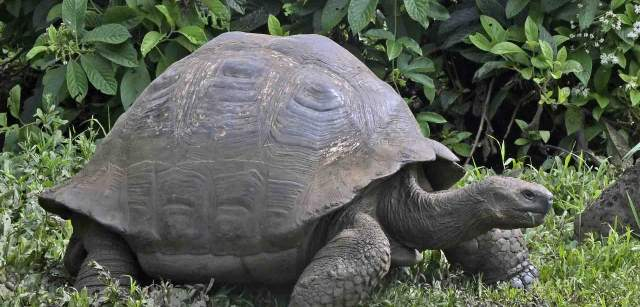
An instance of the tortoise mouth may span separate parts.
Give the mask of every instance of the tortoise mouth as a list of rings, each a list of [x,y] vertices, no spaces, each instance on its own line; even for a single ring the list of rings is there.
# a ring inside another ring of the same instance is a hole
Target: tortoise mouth
[[[549,209],[548,207],[544,207],[542,208],[525,208],[513,209],[516,211],[533,214],[545,215],[548,213]]]
[[[507,224],[518,227],[533,227],[543,224],[547,211],[543,208],[519,208],[510,210],[511,212],[509,220]]]

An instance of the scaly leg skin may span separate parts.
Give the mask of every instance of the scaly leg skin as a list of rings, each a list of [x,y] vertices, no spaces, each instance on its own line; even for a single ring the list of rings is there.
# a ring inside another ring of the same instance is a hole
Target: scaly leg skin
[[[77,289],[87,288],[89,293],[101,292],[105,288],[105,284],[100,279],[99,271],[95,269],[91,266],[91,262],[95,261],[107,271],[109,271],[111,278],[119,282],[120,287],[124,288],[130,286],[130,280],[128,276],[135,278],[139,271],[139,269],[136,258],[125,241],[118,235],[93,222],[86,222],[83,226],[82,244],[86,250],[87,254],[80,267],[74,286]]]
[[[294,288],[289,305],[290,307],[315,306],[354,306],[361,300],[366,298],[373,288],[389,270],[390,262],[390,248],[388,239],[376,220],[363,213],[357,213],[353,218],[353,222],[348,226],[340,231],[322,248],[315,255],[313,259],[300,276]]]
[[[483,274],[483,280],[487,283],[510,280],[512,286],[518,288],[527,288],[535,282],[539,275],[538,270],[529,262],[528,251],[523,235],[520,229],[505,230],[497,229],[492,230],[471,240],[466,241],[455,247],[443,251],[448,260],[455,265],[460,265],[467,274]]]
[[[67,245],[64,256],[63,261],[66,271],[72,276],[77,276],[80,270],[82,262],[82,259],[86,258],[86,251],[84,247],[80,236],[77,231],[74,231]]]

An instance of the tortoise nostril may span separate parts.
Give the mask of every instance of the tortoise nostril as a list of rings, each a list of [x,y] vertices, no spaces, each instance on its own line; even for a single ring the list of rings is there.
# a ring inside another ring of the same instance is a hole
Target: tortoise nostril
[[[547,211],[553,207],[553,197],[551,197],[547,199]]]

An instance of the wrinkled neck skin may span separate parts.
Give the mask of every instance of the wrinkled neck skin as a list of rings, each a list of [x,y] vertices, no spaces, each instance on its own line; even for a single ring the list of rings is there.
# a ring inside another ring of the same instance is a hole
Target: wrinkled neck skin
[[[475,183],[460,189],[433,192],[427,191],[419,183],[424,178],[418,178],[419,174],[417,168],[407,168],[393,177],[380,187],[376,212],[378,218],[388,236],[407,246],[421,251],[429,249],[445,249],[451,247],[489,231],[492,227],[493,214],[488,201],[481,196],[482,183]]]

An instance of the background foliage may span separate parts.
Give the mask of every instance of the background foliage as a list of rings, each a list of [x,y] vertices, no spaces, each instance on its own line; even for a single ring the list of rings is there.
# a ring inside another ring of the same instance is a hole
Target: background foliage
[[[611,236],[604,242],[589,240],[579,247],[571,237],[574,216],[614,178],[607,160],[595,169],[583,163],[611,156],[613,162],[627,164],[640,148],[640,103],[640,0],[552,0],[207,0],[0,0],[0,113],[0,276],[0,303],[13,306],[63,305],[88,306],[92,298],[67,286],[72,279],[63,272],[61,258],[71,232],[71,224],[44,212],[37,204],[35,195],[73,175],[93,153],[96,143],[131,104],[146,85],[169,66],[220,33],[233,30],[286,35],[314,33],[325,34],[353,53],[405,98],[424,134],[441,141],[460,155],[546,186],[556,194],[555,211],[544,225],[526,233],[533,260],[540,267],[541,279],[528,293],[509,288],[504,284],[490,288],[451,269],[439,252],[425,252],[425,260],[416,267],[391,272],[394,277],[378,288],[371,303],[377,306],[471,305],[488,304],[575,305],[639,305],[640,245],[628,234]],[[164,283],[145,287],[133,285],[126,294],[114,288],[97,301],[113,305],[144,306],[182,304],[226,306],[274,305],[286,302],[286,295],[274,296],[266,290],[228,289],[202,285],[179,287]],[[481,179],[493,171],[474,167],[462,183]],[[524,156],[543,168],[539,170],[523,166]],[[548,153],[563,153],[565,158],[549,157]]]
[[[420,0],[196,0],[30,1],[4,0],[0,4],[2,58],[1,99],[8,102],[0,114],[5,150],[15,150],[18,139],[23,138],[36,110],[45,102],[51,102],[61,109],[64,118],[77,128],[94,115],[108,129],[116,118],[130,106],[144,87],[172,63],[185,56],[210,39],[225,31],[249,31],[284,35],[318,33],[329,36],[363,61],[381,78],[393,85],[413,110],[424,134],[440,140],[462,156],[472,156],[481,163],[499,166],[498,141],[505,141],[514,156],[529,155],[536,164],[541,163],[549,152],[584,151],[590,159],[609,155],[618,162],[640,138],[638,123],[640,119],[640,46],[635,42],[640,34],[640,3],[633,0],[598,1],[594,0],[470,0],[452,1]]]

